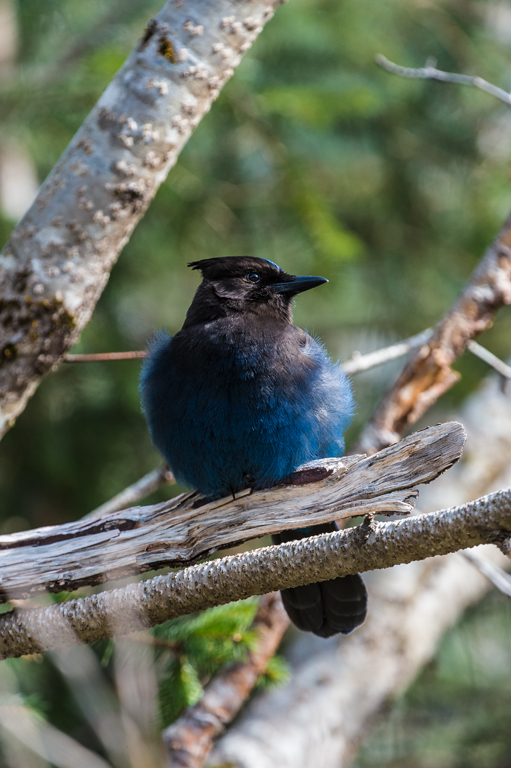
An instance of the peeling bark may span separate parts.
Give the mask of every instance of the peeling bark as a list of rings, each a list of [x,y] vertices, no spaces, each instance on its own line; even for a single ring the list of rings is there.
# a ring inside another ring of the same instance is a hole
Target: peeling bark
[[[0,589],[4,599],[30,597],[45,591],[70,591],[80,586],[98,584],[165,566],[183,566],[197,561],[216,551],[250,539],[290,529],[366,514],[406,514],[412,511],[417,491],[412,488],[419,483],[428,483],[458,460],[463,449],[465,434],[463,427],[454,421],[418,432],[371,458],[351,456],[344,459],[328,459],[304,465],[293,474],[286,485],[263,491],[242,491],[235,500],[228,498],[209,501],[195,492],[183,494],[167,502],[74,522],[0,537]]]
[[[248,597],[361,572],[369,571],[449,553],[486,543],[495,543],[506,553],[511,552],[511,488],[459,507],[388,523],[366,522],[358,527],[231,556],[188,568],[180,571],[91,596],[41,608],[18,609],[0,616],[0,656],[7,658],[98,640],[147,628],[179,616]]]
[[[280,0],[226,0],[179,3],[169,0],[147,27],[139,43],[93,109],[40,190],[36,200],[12,234],[0,257],[0,436],[6,432],[24,408],[42,377],[60,362],[88,322],[117,257],[202,116],[208,112],[217,95],[278,5]]]
[[[435,328],[431,339],[417,350],[405,366],[397,380],[387,392],[361,435],[356,451],[371,454],[397,441],[405,429],[416,422],[438,398],[457,382],[460,375],[451,368],[452,363],[467,348],[468,342],[491,325],[496,311],[501,307],[511,303],[511,219],[510,215],[495,241],[488,249],[473,274],[469,283],[457,301]]]

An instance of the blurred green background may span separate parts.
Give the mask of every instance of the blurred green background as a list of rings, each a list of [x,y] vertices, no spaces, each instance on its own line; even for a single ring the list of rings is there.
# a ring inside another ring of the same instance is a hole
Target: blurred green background
[[[291,272],[325,275],[330,284],[298,299],[294,321],[321,336],[334,358],[371,350],[418,332],[436,322],[457,296],[482,253],[507,217],[511,206],[509,175],[511,111],[495,99],[474,89],[392,77],[373,64],[377,52],[404,66],[421,66],[432,56],[441,69],[479,75],[507,90],[511,87],[511,2],[477,0],[292,0],[277,12],[193,136],[123,252],[76,351],[91,352],[142,349],[153,330],[165,326],[171,332],[179,329],[199,278],[185,263],[210,256],[248,254],[270,258]],[[37,181],[43,180],[141,34],[146,21],[159,10],[162,0],[0,0],[0,241],[6,239]],[[0,527],[1,533],[78,518],[159,464],[140,412],[137,388],[139,362],[64,365],[45,379],[14,428],[0,444]],[[350,436],[352,440],[399,368],[398,362],[354,379],[358,411]],[[464,377],[427,418],[433,424],[440,412],[455,408],[488,372],[484,364],[467,354],[456,364]],[[480,341],[502,358],[510,355],[511,314],[505,310]],[[467,678],[462,664],[450,680],[448,713],[456,717],[468,685],[476,692],[482,676]],[[421,732],[419,715],[412,730],[417,739],[440,738],[425,722]],[[446,747],[448,755],[438,766],[470,766]],[[22,186],[19,204],[5,188],[10,178]],[[481,766],[507,766],[489,749]],[[435,707],[410,695],[400,707]],[[175,487],[163,489],[149,501],[179,492]],[[498,615],[508,610],[501,600]]]

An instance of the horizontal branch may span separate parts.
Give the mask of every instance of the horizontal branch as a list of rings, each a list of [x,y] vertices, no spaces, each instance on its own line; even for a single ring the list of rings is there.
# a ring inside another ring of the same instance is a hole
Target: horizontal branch
[[[350,375],[373,368],[403,356],[428,340],[432,333],[432,329],[427,329],[420,333],[399,342],[375,351],[363,355],[355,351],[341,366],[346,373]],[[149,353],[145,350],[132,350],[134,351],[102,353],[68,354],[64,357],[64,362],[69,363],[122,361],[126,360],[143,359]]]
[[[214,552],[240,542],[289,529],[367,514],[408,514],[413,508],[414,486],[432,480],[458,460],[465,440],[465,431],[459,423],[451,422],[418,432],[374,457],[349,456],[342,459],[328,459],[306,465],[291,476],[289,485],[252,493],[249,488],[232,498],[209,501],[195,492],[183,494],[172,500],[155,505],[135,508],[112,514],[0,537],[0,588],[4,599],[29,597],[44,591],[68,591],[84,585],[93,585],[165,566],[183,566],[201,559]]]
[[[479,499],[466,505],[388,523],[372,522],[337,532],[234,555],[88,597],[40,608],[18,609],[0,616],[0,654],[4,659],[82,643],[87,643],[148,628],[167,620],[215,606],[280,589],[284,589],[446,554],[485,543],[496,543],[507,553],[511,552],[511,488]]]
[[[148,354],[147,350],[137,350],[133,351],[98,353],[68,354],[63,358],[63,362],[68,363],[101,362],[121,361],[145,358]]]

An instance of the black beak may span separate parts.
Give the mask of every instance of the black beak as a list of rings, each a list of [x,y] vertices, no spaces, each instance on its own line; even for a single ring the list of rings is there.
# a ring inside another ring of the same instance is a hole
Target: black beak
[[[314,276],[295,276],[288,282],[279,283],[272,286],[276,293],[289,293],[294,295],[313,288],[329,281],[326,278]]]

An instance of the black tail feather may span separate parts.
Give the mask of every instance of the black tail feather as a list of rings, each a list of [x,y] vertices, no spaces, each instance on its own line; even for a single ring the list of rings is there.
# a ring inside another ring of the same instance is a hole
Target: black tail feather
[[[365,621],[367,610],[367,592],[361,576],[357,574],[318,583],[287,589],[281,592],[284,606],[292,622],[300,629],[326,638],[338,633],[349,634]],[[335,523],[327,523],[308,529],[300,529],[293,531],[285,531],[272,537],[274,543],[276,544],[334,531],[339,529]]]

